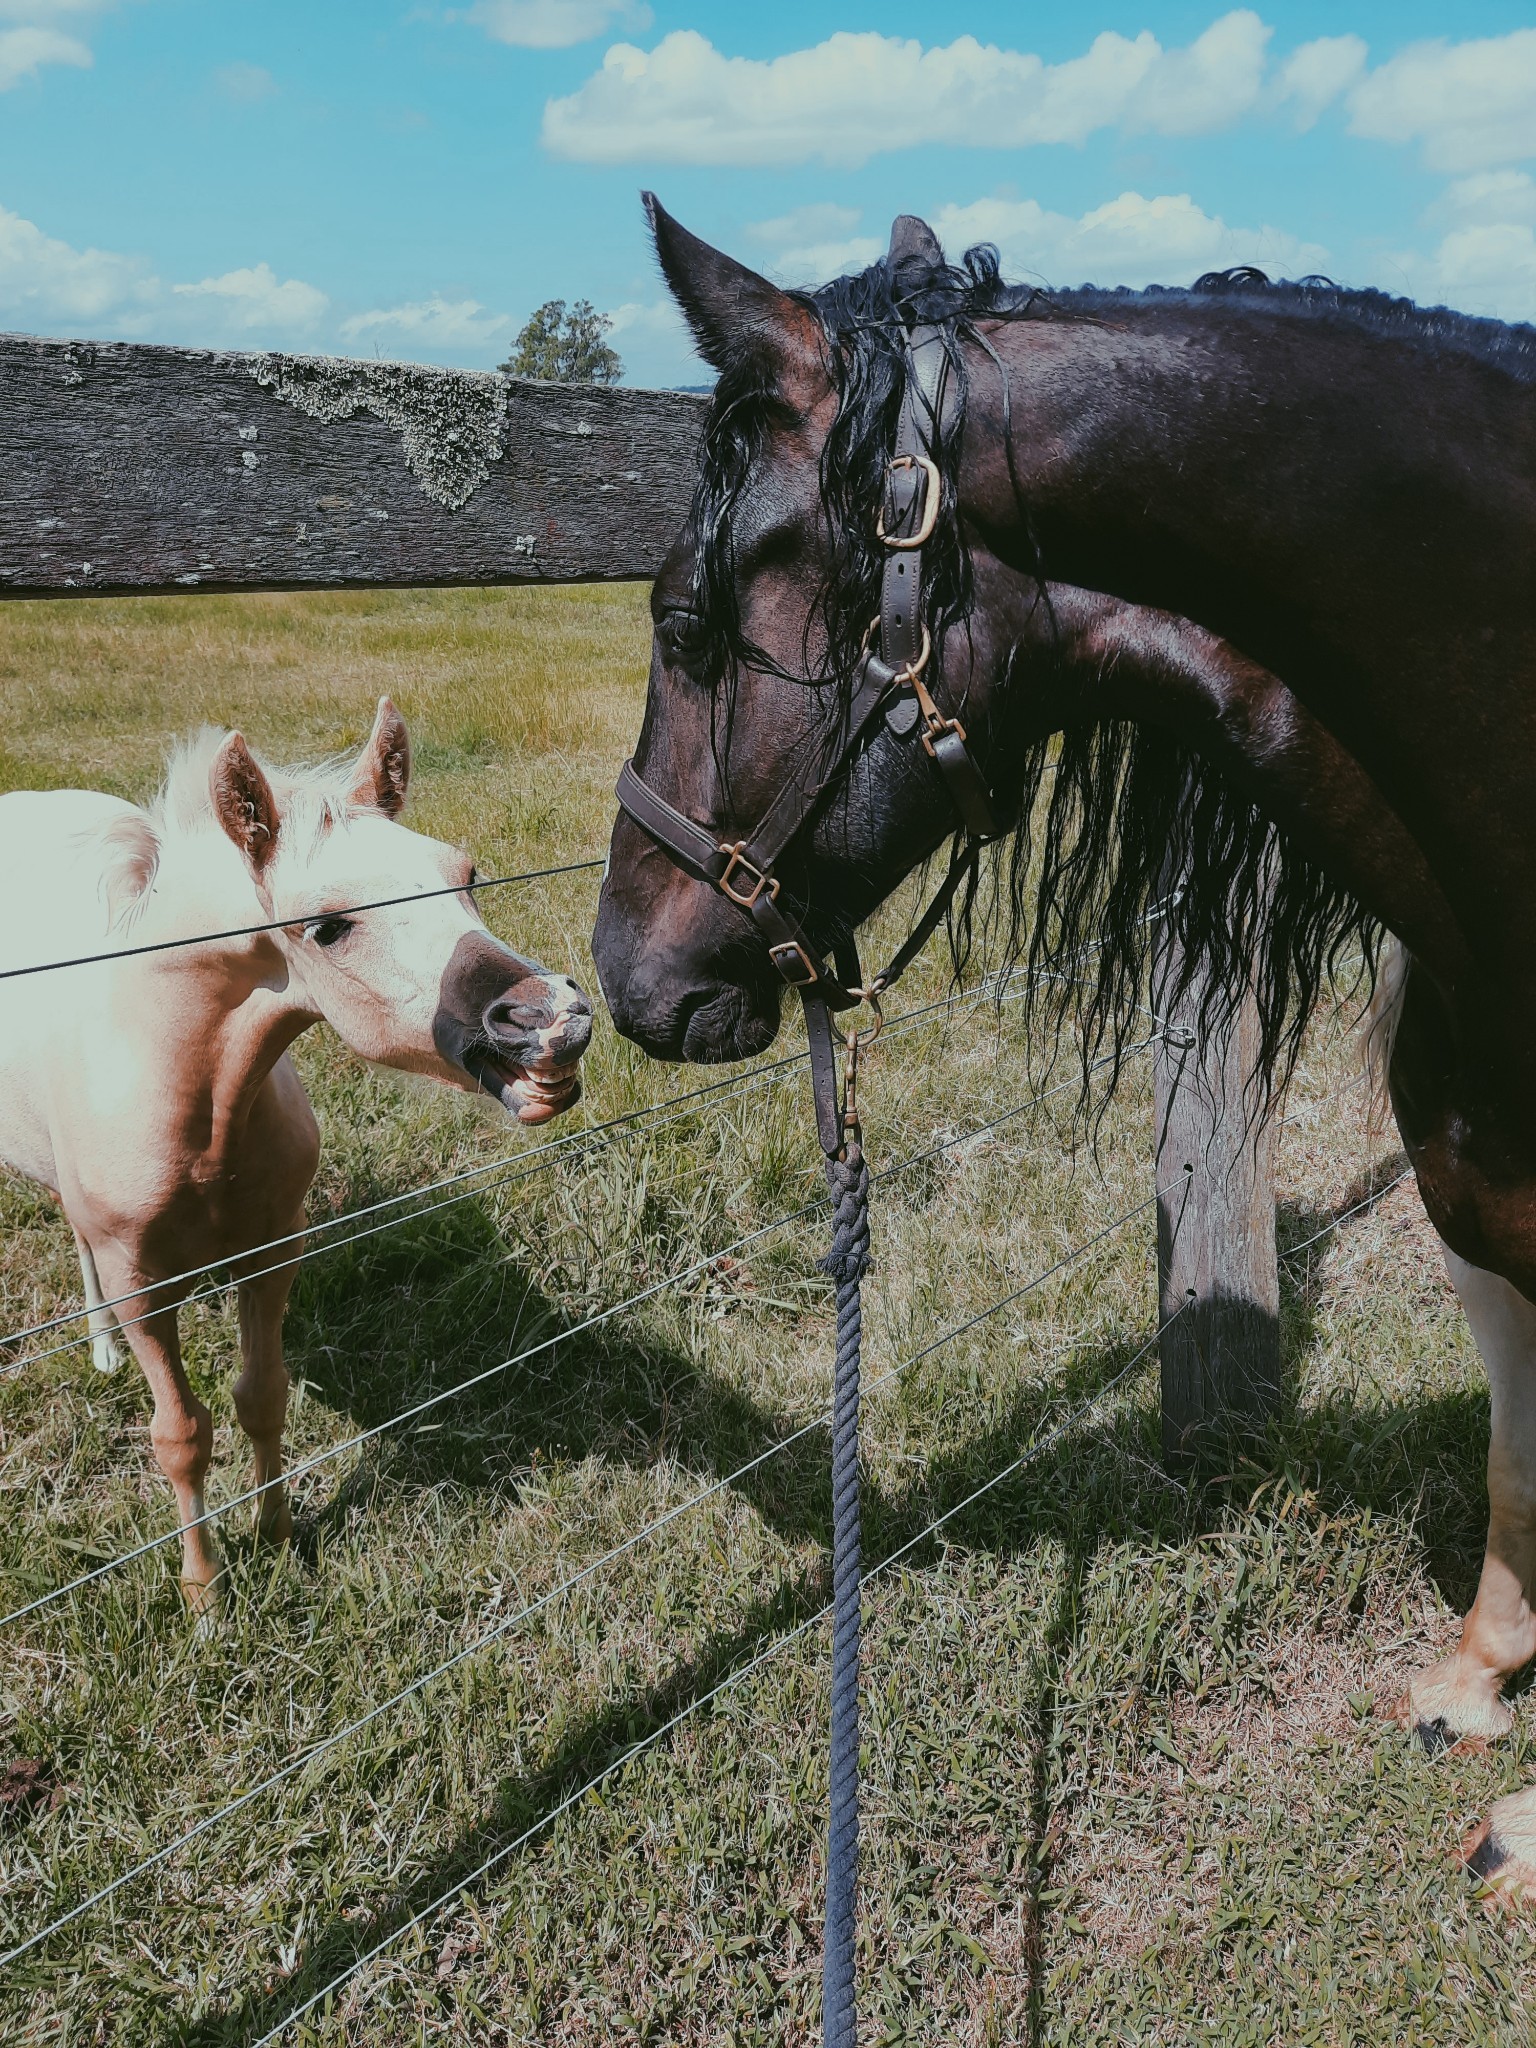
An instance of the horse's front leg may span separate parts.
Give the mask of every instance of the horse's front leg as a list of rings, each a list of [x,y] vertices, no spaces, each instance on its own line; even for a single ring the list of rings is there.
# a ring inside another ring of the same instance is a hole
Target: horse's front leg
[[[292,1516],[282,1479],[283,1463],[282,1440],[290,1381],[283,1354],[282,1325],[302,1243],[301,1239],[291,1247],[290,1262],[266,1271],[272,1255],[252,1262],[255,1269],[250,1277],[241,1277],[237,1266],[240,1329],[243,1369],[232,1390],[238,1418],[254,1449],[255,1526],[260,1539],[281,1543],[292,1536]],[[303,1218],[297,1217],[291,1227],[297,1231]]]
[[[121,1309],[123,1331],[145,1375],[154,1400],[150,1434],[156,1460],[175,1491],[182,1527],[182,1584],[191,1607],[201,1614],[216,1608],[222,1563],[205,1518],[204,1485],[212,1454],[213,1430],[211,1412],[192,1392],[182,1363],[178,1327],[178,1304],[150,1309],[158,1291],[122,1257],[97,1247],[96,1268],[108,1296],[128,1296]]]
[[[1487,1468],[1490,1522],[1481,1580],[1456,1650],[1412,1680],[1400,1710],[1427,1746],[1437,1748],[1462,1737],[1487,1738],[1507,1733],[1514,1717],[1501,1695],[1505,1681],[1536,1655],[1536,1378],[1536,1308],[1508,1282],[1447,1250],[1447,1265],[1489,1376],[1491,1400],[1490,1443]],[[1467,1848],[1472,1870],[1505,1890],[1536,1894],[1536,1790],[1535,1786],[1498,1802]]]
[[[1432,1749],[1465,1736],[1488,1737],[1505,1734],[1514,1718],[1501,1696],[1506,1679],[1536,1655],[1536,1619],[1530,1602],[1536,1591],[1536,1309],[1508,1282],[1445,1249],[1446,1263],[1488,1374],[1491,1398],[1491,1427],[1487,1470],[1490,1519],[1485,1559],[1476,1598],[1466,1618],[1457,1650],[1413,1679],[1404,1702],[1405,1716]]]

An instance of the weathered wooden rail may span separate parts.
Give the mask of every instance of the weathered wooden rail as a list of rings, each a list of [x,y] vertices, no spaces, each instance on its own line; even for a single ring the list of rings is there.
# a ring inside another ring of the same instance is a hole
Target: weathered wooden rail
[[[692,394],[556,384],[390,363],[43,340],[0,336],[0,593],[17,595],[595,580],[654,575],[685,514],[704,401]]]
[[[685,517],[704,402],[693,394],[556,384],[393,363],[0,336],[0,597],[643,579],[654,576]],[[1185,1310],[1162,1342],[1165,1451],[1179,1460],[1215,1431],[1255,1429],[1273,1409],[1279,1394],[1273,1199],[1267,1135],[1248,1131],[1243,1097],[1253,1026],[1246,1018],[1218,1057],[1173,1021],[1155,1061],[1162,1313]]]

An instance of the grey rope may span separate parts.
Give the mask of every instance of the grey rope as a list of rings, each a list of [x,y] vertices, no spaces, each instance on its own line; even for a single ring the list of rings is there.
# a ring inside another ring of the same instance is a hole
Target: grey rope
[[[853,2048],[856,2031],[854,1984],[859,1816],[859,1676],[861,1620],[861,1535],[859,1485],[859,1415],[862,1321],[861,1286],[870,1261],[869,1176],[856,1124],[848,1130],[842,1153],[827,1160],[826,1172],[834,1203],[832,1246],[819,1267],[836,1283],[837,1332],[832,1421],[833,1615],[828,1832],[822,2010],[824,2048]]]

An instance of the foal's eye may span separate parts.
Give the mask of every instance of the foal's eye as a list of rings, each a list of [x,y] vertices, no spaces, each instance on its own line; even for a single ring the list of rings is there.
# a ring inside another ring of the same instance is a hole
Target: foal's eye
[[[472,892],[478,885],[481,879],[480,872],[477,867],[471,866],[465,886],[466,890]]]
[[[321,947],[329,948],[338,943],[353,927],[353,920],[343,916],[334,915],[310,921],[305,928],[305,935]]]

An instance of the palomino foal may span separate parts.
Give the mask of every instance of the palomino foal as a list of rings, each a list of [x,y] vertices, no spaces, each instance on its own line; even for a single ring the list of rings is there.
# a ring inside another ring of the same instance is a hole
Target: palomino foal
[[[152,1446],[182,1512],[182,1578],[194,1608],[210,1605],[221,1564],[204,1517],[204,1482],[212,1451],[211,1413],[191,1392],[179,1354],[178,1313],[196,1267],[228,1260],[238,1282],[242,1371],[233,1389],[237,1416],[254,1447],[260,1534],[281,1542],[292,1528],[280,1476],[287,1389],[281,1326],[300,1242],[276,1256],[255,1249],[298,1229],[318,1160],[318,1126],[286,1049],[322,1018],[364,1059],[493,1095],[522,1123],[540,1123],[573,1105],[580,1091],[576,1068],[590,1036],[591,1005],[572,981],[528,963],[487,930],[477,911],[468,856],[398,824],[410,776],[409,738],[399,712],[384,698],[363,753],[351,764],[283,773],[261,765],[239,734],[204,730],[176,752],[160,795],[147,810],[90,792],[18,793],[0,798],[0,865],[29,881],[0,901],[0,968],[197,937],[196,943],[0,981],[0,1159],[58,1193],[78,1245],[96,1364],[111,1367],[118,1321],[153,1390]],[[280,929],[214,939],[200,937],[278,922]]]

